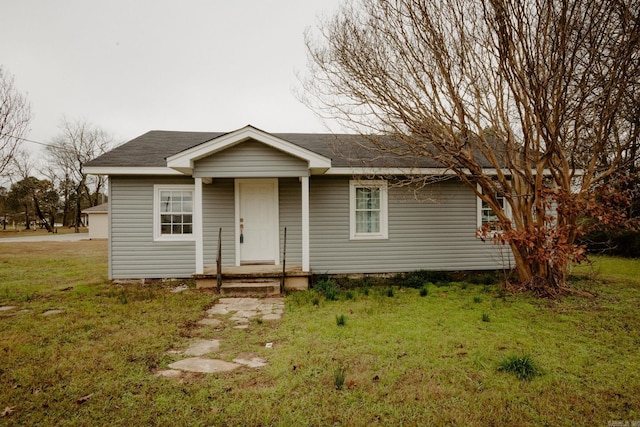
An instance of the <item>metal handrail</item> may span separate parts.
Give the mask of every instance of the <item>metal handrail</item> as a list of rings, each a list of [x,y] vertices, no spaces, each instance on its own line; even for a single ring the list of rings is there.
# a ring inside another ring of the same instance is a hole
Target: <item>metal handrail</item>
[[[219,231],[217,249],[216,263],[217,269],[217,287],[218,293],[220,292],[222,284],[222,266],[221,247],[222,249],[221,241],[222,233],[222,229],[220,226]]]
[[[286,251],[287,233],[287,229],[288,228],[284,227],[284,231],[283,250],[283,256],[282,263],[283,267],[282,270],[282,274],[280,288],[280,294],[284,293],[285,289],[286,264]]]

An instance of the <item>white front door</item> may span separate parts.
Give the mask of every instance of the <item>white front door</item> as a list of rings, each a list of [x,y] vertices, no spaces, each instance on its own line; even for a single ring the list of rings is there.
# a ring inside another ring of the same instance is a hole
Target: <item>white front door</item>
[[[278,210],[278,179],[237,179],[236,184],[236,219],[237,241],[239,249],[237,259],[237,264],[279,264],[279,234],[278,229],[279,225]]]

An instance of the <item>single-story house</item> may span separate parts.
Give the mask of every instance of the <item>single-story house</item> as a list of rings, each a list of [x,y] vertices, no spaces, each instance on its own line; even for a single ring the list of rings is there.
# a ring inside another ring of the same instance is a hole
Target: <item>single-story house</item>
[[[348,143],[358,137],[353,135],[270,133],[248,126],[228,133],[202,132],[151,131],[104,154],[88,163],[84,169],[91,174],[108,175],[109,207],[109,277],[113,279],[180,278],[200,274],[216,266],[219,232],[221,228],[221,264],[226,267],[267,264],[279,266],[283,261],[284,231],[286,226],[286,265],[299,265],[301,271],[325,274],[406,272],[419,269],[438,270],[483,270],[504,268],[509,249],[476,238],[476,231],[491,214],[470,189],[454,178],[427,185],[415,194],[405,188],[393,185],[381,177],[417,174],[434,175],[447,173],[427,158],[418,164],[400,159],[394,164],[362,153]]]
[[[107,239],[109,234],[108,209],[108,203],[105,203],[82,210],[82,213],[87,215],[87,222],[89,239]]]

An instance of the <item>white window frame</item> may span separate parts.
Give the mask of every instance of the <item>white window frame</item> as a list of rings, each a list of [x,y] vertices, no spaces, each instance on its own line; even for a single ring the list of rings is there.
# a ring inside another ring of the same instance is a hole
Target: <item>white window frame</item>
[[[153,229],[154,241],[195,241],[196,239],[195,229],[197,210],[196,202],[195,185],[181,184],[176,184],[172,185],[154,185],[153,210]],[[161,234],[161,212],[160,205],[161,201],[160,194],[163,191],[192,191],[192,233],[188,234]]]
[[[482,213],[483,207],[482,209],[483,200],[478,196],[476,197],[477,203],[477,230],[481,229],[483,226],[482,220],[483,216]],[[508,218],[512,220],[512,215],[511,208],[505,197],[502,197],[503,210]],[[484,193],[483,192],[482,188],[477,184],[477,188],[480,193]],[[492,233],[496,233],[500,232],[500,230],[493,230]]]
[[[382,180],[350,180],[349,185],[349,199],[350,221],[350,240],[356,240],[379,239],[388,239],[388,185],[386,181]],[[380,189],[380,228],[379,232],[371,233],[356,233],[356,188],[376,188]]]

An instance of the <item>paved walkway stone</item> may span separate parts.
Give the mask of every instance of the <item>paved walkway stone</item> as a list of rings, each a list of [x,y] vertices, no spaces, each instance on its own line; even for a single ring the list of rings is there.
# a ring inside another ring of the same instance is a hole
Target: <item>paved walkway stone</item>
[[[233,370],[241,366],[240,364],[228,362],[221,360],[198,357],[193,357],[178,361],[169,365],[169,368],[185,371],[194,372],[206,373],[225,372]]]
[[[193,356],[201,356],[210,353],[218,351],[220,347],[220,343],[219,340],[201,340],[203,341],[198,341],[192,344],[185,350],[183,354]]]
[[[242,356],[232,360],[233,362],[253,368],[257,368],[267,366],[267,361],[263,358],[255,356],[251,357],[253,355],[249,354],[250,355],[239,355]]]
[[[51,309],[53,310],[49,310],[42,313],[42,316],[48,316],[53,315],[60,314],[64,313],[64,310],[56,309]]]
[[[198,321],[197,324],[204,326],[218,326],[222,325],[222,321],[218,319],[210,318],[205,318]]]
[[[220,305],[214,305],[214,306],[206,311],[210,315],[225,315],[229,313],[229,312],[226,308],[226,306]]]
[[[12,310],[18,307],[14,306],[0,306],[0,311],[7,311]]]
[[[207,354],[219,351],[221,346],[221,340],[212,339],[195,341],[185,351],[169,350],[170,354],[193,356],[170,364],[169,369],[157,371],[156,375],[165,377],[178,378],[185,372],[211,373],[231,371],[241,366],[256,368],[267,366],[267,360],[252,353],[242,353],[232,362],[202,357]],[[220,298],[217,303],[206,311],[207,317],[196,322],[203,326],[224,326],[225,319],[214,318],[214,316],[226,316],[231,314],[225,321],[235,324],[233,329],[249,329],[252,318],[258,318],[264,321],[274,321],[280,319],[284,311],[284,300],[280,298]]]
[[[161,370],[155,373],[158,377],[159,376],[170,378],[177,378],[181,376],[183,372],[183,371],[175,369],[170,369],[166,370]]]

